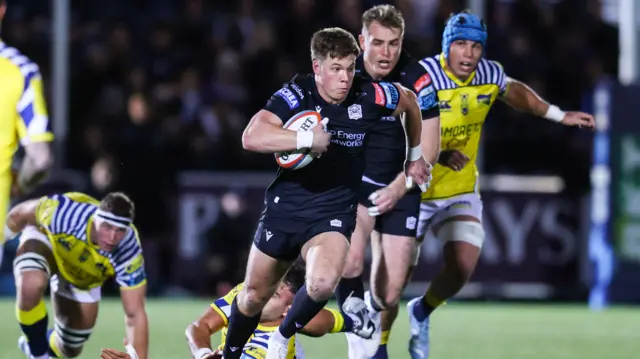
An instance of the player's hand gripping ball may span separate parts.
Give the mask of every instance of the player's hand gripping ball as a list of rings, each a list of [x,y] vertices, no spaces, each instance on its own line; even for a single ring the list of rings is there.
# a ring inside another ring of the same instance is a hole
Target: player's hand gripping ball
[[[303,111],[290,118],[283,126],[284,129],[295,131],[313,131],[314,135],[313,146],[306,148],[301,148],[294,151],[275,153],[276,161],[279,166],[288,169],[296,170],[304,167],[310,164],[320,154],[326,150],[329,144],[330,134],[325,132],[328,119],[323,120],[318,112],[312,111]],[[320,123],[321,127],[316,128]]]

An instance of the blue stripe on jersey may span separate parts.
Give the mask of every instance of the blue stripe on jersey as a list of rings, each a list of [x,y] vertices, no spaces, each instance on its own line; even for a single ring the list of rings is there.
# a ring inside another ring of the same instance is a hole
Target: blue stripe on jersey
[[[58,234],[63,233],[73,235],[81,239],[81,236],[75,234],[79,232],[85,235],[85,241],[86,239],[86,224],[90,216],[97,208],[95,205],[73,201],[64,195],[54,195],[49,197],[59,202],[59,203],[56,209],[50,230],[53,233]]]
[[[127,235],[113,252],[110,259],[113,265],[117,277],[126,274],[127,267],[130,261],[142,253],[141,247],[138,243],[138,239],[136,238],[135,231],[130,230]]]

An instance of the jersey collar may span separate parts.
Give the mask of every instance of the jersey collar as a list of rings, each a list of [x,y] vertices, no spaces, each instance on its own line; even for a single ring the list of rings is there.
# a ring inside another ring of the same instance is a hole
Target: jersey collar
[[[465,87],[469,85],[475,76],[476,72],[475,70],[472,72],[466,81],[462,81],[456,77],[453,73],[449,71],[444,54],[443,52],[439,57],[440,66],[449,79],[450,79],[459,86],[461,87]]]

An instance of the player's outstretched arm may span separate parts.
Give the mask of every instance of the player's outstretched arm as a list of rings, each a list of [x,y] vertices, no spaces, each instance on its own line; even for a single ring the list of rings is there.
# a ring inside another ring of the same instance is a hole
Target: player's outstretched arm
[[[32,199],[20,203],[11,209],[8,214],[4,228],[4,239],[13,239],[18,233],[22,232],[27,225],[39,225],[37,218],[36,213],[40,200],[38,199]]]
[[[584,126],[590,128],[594,127],[594,118],[589,114],[581,112],[564,112],[558,106],[550,104],[543,99],[531,88],[522,82],[511,78],[507,78],[508,88],[507,92],[500,98],[505,102],[516,109],[528,112],[534,115],[548,119],[552,121],[561,123],[568,126]]]
[[[217,312],[210,307],[208,307],[207,311],[196,321],[188,325],[185,331],[186,338],[192,357],[196,359],[201,359],[213,357],[213,352],[211,348],[211,342],[210,337],[217,332],[224,328],[226,324],[224,318]]]
[[[140,359],[148,359],[148,348],[149,336],[147,312],[145,306],[147,285],[144,283],[140,285],[131,288],[121,287],[120,294],[125,314],[125,327],[127,340],[132,345]]]

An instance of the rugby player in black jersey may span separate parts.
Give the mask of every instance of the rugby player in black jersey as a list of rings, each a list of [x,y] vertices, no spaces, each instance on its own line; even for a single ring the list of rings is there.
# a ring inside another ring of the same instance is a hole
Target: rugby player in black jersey
[[[387,358],[386,346],[390,328],[397,314],[398,305],[409,274],[411,265],[417,258],[416,232],[420,205],[420,192],[417,188],[406,189],[403,168],[406,152],[406,141],[400,117],[386,116],[380,119],[368,134],[369,138],[365,153],[365,169],[360,186],[356,228],[353,233],[345,271],[336,291],[337,300],[341,304],[350,294],[364,299],[364,289],[361,276],[363,269],[366,246],[371,238],[373,258],[371,272],[371,290],[366,299],[373,321],[378,322],[379,313],[383,310],[380,346],[374,358]],[[400,11],[391,5],[378,5],[364,12],[362,17],[363,28],[359,40],[363,53],[356,61],[356,75],[367,79],[397,82],[413,91],[420,97],[429,95],[424,90],[431,81],[423,67],[402,51],[404,20]],[[437,109],[426,110],[421,108],[422,119],[432,119],[422,122],[422,150],[428,163],[435,163],[439,152],[440,128]],[[365,357],[360,351],[359,337],[347,334],[350,359]]]
[[[225,359],[239,359],[243,347],[258,324],[262,308],[274,293],[281,278],[300,253],[306,262],[306,285],[299,290],[287,315],[270,340],[267,359],[285,359],[288,351],[289,339],[322,309],[332,294],[343,271],[351,234],[355,225],[358,189],[363,171],[363,154],[367,131],[382,117],[407,113],[406,128],[409,144],[405,173],[409,179],[422,186],[428,179],[427,163],[422,156],[420,141],[422,120],[415,94],[401,86],[386,82],[354,81],[356,58],[359,54],[358,44],[353,36],[343,29],[331,28],[317,31],[310,41],[313,75],[298,75],[272,96],[265,107],[254,116],[243,133],[243,145],[245,149],[256,152],[273,153],[306,148],[322,156],[303,168],[296,170],[279,169],[276,178],[266,191],[265,206],[249,256],[243,288],[231,305],[228,332],[223,353]],[[316,111],[329,120],[324,129],[319,126],[308,132],[294,132],[282,128],[283,123],[296,114],[306,110]],[[364,302],[361,308],[353,308],[365,322],[366,316]]]

